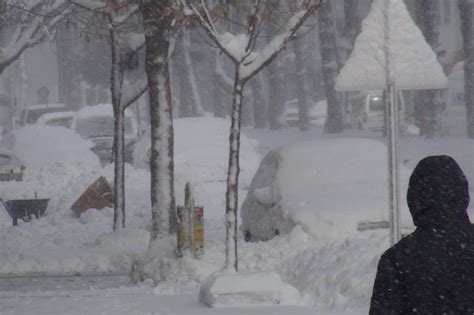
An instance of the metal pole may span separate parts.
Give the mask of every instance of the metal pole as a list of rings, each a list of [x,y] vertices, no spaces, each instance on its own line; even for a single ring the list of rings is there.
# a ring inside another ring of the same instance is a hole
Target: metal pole
[[[400,211],[399,202],[400,198],[399,167],[399,113],[397,103],[397,98],[395,84],[394,63],[393,56],[391,52],[392,48],[390,44],[390,8],[391,0],[385,1],[385,23],[384,27],[385,37],[386,84],[385,99],[385,108],[387,116],[387,121],[388,125],[386,129],[387,133],[388,178],[389,198],[389,216],[390,244],[392,245],[400,240]]]
[[[387,98],[388,103],[386,107],[388,111],[388,121],[387,140],[388,170],[389,204],[389,219],[390,241],[391,246],[400,240],[400,202],[399,159],[399,113],[397,103],[395,84],[390,84],[387,88]]]

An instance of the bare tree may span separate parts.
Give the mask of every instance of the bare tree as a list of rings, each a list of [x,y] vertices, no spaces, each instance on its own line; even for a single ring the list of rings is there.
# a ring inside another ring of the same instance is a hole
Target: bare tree
[[[470,0],[459,0],[459,9],[461,16],[461,28],[463,40],[464,54],[465,58],[464,63],[464,83],[465,99],[467,118],[467,133],[469,138],[474,138],[474,24],[473,20],[474,12],[474,1]]]
[[[195,6],[191,0],[187,2],[200,24],[222,53],[227,56],[234,66],[234,78],[230,133],[229,158],[226,197],[226,257],[225,268],[229,270],[238,270],[237,239],[237,224],[238,190],[240,139],[240,131],[243,91],[246,82],[274,60],[278,54],[294,36],[307,19],[316,12],[320,5],[320,1],[306,1],[300,2],[299,10],[290,18],[280,34],[276,35],[260,49],[257,48],[258,37],[266,21],[267,7],[265,2],[258,0],[241,3],[246,13],[246,22],[240,34],[235,35],[228,33],[219,33],[206,5],[202,1]]]
[[[134,86],[129,86],[125,92],[123,88],[124,76],[126,66],[126,59],[120,56],[127,56],[121,49],[121,44],[124,45],[118,34],[120,28],[133,16],[138,13],[138,5],[130,3],[130,1],[108,0],[104,2],[98,1],[71,1],[78,7],[89,11],[106,19],[108,32],[108,41],[110,45],[111,59],[110,87],[114,117],[114,138],[113,142],[114,156],[114,213],[113,230],[125,228],[125,163],[124,159],[125,155],[125,109],[133,103],[145,92],[147,87],[145,82],[136,82]],[[139,44],[132,48],[137,49],[141,46]]]

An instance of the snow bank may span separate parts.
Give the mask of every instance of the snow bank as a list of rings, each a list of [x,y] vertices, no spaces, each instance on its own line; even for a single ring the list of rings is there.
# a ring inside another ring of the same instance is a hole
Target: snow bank
[[[109,183],[113,183],[113,166],[88,168],[81,164],[64,161],[36,168],[31,166],[25,170],[23,182],[0,182],[0,193],[5,200],[16,199],[33,198],[35,193],[40,198],[50,198],[45,217],[26,223],[20,220],[18,227],[12,227],[11,219],[1,205],[0,208],[0,274],[36,273],[99,273],[128,271],[136,257],[145,253],[148,247],[149,233],[147,229],[151,216],[149,208],[149,190],[146,179],[148,174],[142,170],[135,170],[130,165],[126,165],[126,214],[127,230],[112,233],[113,209],[107,208],[101,210],[89,209],[78,218],[74,217],[70,208],[73,203],[94,180],[101,176],[106,177]]]

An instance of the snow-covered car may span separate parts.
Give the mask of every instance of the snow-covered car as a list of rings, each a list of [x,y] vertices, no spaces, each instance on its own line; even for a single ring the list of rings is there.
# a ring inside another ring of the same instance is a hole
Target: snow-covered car
[[[242,223],[240,228],[248,241],[266,241],[280,234],[287,234],[297,225],[301,226],[305,231],[319,238],[335,238],[352,236],[365,226],[385,226],[388,219],[388,178],[386,148],[384,144],[373,139],[342,138],[303,142],[277,149],[268,153],[262,161],[251,183],[250,188],[241,208]],[[401,166],[401,177],[402,197],[406,189],[409,172],[406,167]],[[402,208],[402,226],[411,227],[411,217],[405,204]]]
[[[77,132],[82,138],[91,140],[95,145],[91,150],[98,156],[103,164],[112,162],[113,152],[114,122],[113,108],[111,104],[100,104],[93,106],[88,106],[80,109],[75,115],[70,128]],[[124,125],[125,129],[125,162],[132,163],[132,154],[134,146],[140,137],[137,122],[134,114],[131,110],[127,109],[125,113]]]
[[[63,112],[59,112],[47,113],[42,115],[38,118],[37,123],[38,124],[53,126],[62,126],[68,128],[70,128],[74,117],[76,113],[75,111],[67,111]]]
[[[37,123],[38,119],[43,115],[47,113],[62,112],[69,111],[69,109],[66,105],[62,104],[41,104],[39,105],[32,105],[25,108],[21,111],[20,117],[18,121],[19,125],[33,124]]]
[[[34,124],[15,129],[12,133],[14,137],[14,144],[11,150],[27,169],[39,168],[48,165],[54,165],[57,163],[64,164],[72,164],[91,165],[93,168],[99,164],[99,160],[96,155],[89,151],[93,144],[92,142],[81,138],[78,134],[71,130],[61,126],[51,126]]]

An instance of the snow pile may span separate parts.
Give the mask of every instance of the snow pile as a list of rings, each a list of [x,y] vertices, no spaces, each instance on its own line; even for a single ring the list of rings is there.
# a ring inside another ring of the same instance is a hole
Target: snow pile
[[[403,1],[395,0],[375,0],[372,5],[369,14],[362,24],[362,30],[356,39],[353,51],[351,55],[337,77],[335,88],[339,91],[378,90],[384,90],[386,85],[385,36],[384,30],[385,16],[385,6],[389,5],[389,21],[390,29],[388,45],[393,64],[394,75],[397,88],[410,90],[419,89],[441,89],[447,87],[447,79],[443,72],[441,65],[437,61],[436,55],[426,42],[423,35],[410,16]]]
[[[225,193],[228,161],[230,120],[212,117],[208,115],[203,117],[181,118],[173,120],[175,141],[174,154],[175,176],[175,191],[177,199],[177,204],[182,204],[184,199],[184,186],[187,182],[191,182],[197,197],[196,205],[204,205],[205,217],[214,216],[210,211],[217,211],[216,215],[223,215],[225,206],[223,197]],[[246,187],[253,176],[262,156],[257,151],[257,143],[250,139],[243,133],[241,137],[240,175],[239,180],[241,189]],[[133,155],[135,168],[148,169],[148,158],[147,153],[150,147],[150,134],[148,130],[136,146]],[[214,198],[217,194],[220,198]]]
[[[323,242],[310,238],[304,250],[294,251],[282,261],[278,268],[284,279],[298,288],[302,294],[305,304],[327,309],[334,308],[361,307],[369,305],[375,275],[380,254],[389,246],[388,237],[388,231],[365,231],[358,237],[328,242]]]
[[[236,273],[224,272],[219,272],[211,275],[201,288],[199,294],[199,301],[204,304],[210,307],[223,306],[237,306],[282,304],[283,305],[299,305],[301,298],[298,291],[295,287],[283,282],[278,274],[271,272],[240,272]]]
[[[77,163],[87,167],[96,167],[99,162],[98,157],[88,149],[93,148],[93,142],[82,140],[79,135],[67,128],[58,126],[53,127],[41,125],[28,125],[14,131],[15,142],[14,147],[15,155],[22,161],[27,168],[32,167],[36,168],[53,164],[68,163]]]
[[[4,209],[0,209],[0,258],[3,262],[0,266],[0,273],[4,274],[37,272],[42,273],[96,273],[129,271],[136,257],[145,253],[148,247],[149,233],[146,229],[150,221],[149,200],[149,191],[144,182],[146,172],[135,170],[128,165],[126,181],[127,211],[126,216],[127,228],[123,231],[112,232],[113,209],[107,208],[101,210],[89,209],[78,218],[74,217],[70,208],[73,203],[92,182],[100,176],[104,176],[112,183],[112,167],[85,170],[76,165],[72,164],[61,167],[45,167],[25,170],[24,182],[12,182],[0,183],[2,193],[5,200],[32,198],[35,191],[39,198],[50,198],[45,217],[26,223],[20,220],[18,227],[11,227],[11,220]]]

